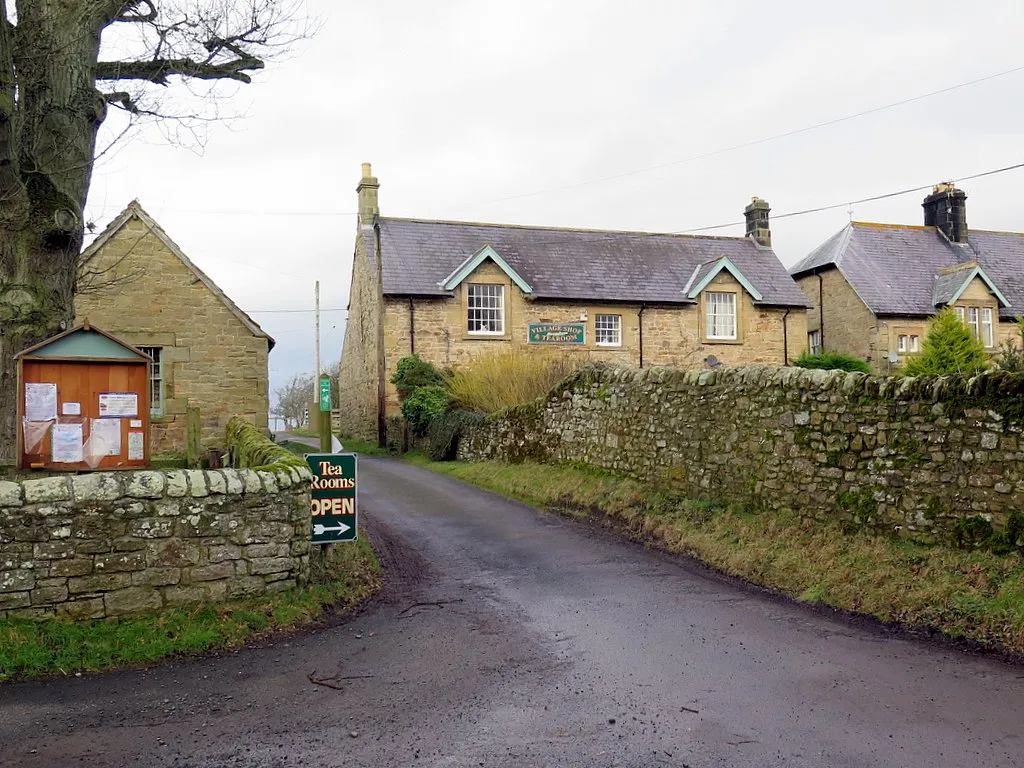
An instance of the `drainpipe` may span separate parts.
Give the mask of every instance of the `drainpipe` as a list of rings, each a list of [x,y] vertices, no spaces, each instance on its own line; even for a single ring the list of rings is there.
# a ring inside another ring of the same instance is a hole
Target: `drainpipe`
[[[639,347],[639,366],[642,370],[644,366],[643,328],[643,315],[645,306],[641,303],[638,313]]]
[[[825,341],[823,311],[823,282],[821,273],[819,271],[817,275],[819,287],[819,331],[821,350],[823,354],[826,350]]]
[[[414,323],[415,319],[414,300],[411,296],[409,299],[409,321],[410,343],[410,355],[415,355],[415,327]]]
[[[784,365],[789,365],[788,354],[788,329],[787,320],[791,310],[787,308],[782,318],[783,339],[784,353]]]

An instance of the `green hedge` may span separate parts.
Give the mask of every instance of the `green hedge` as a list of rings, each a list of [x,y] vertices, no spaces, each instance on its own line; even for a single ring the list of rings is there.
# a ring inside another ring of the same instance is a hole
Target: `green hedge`
[[[832,352],[826,352],[814,355],[805,352],[795,361],[794,365],[807,369],[839,370],[869,374],[872,372],[870,367],[865,361],[851,355]]]

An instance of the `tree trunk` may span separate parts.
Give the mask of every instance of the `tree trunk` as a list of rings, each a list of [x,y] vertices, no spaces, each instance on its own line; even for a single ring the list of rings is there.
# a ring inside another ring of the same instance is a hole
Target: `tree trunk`
[[[21,350],[60,331],[72,321],[75,279],[83,235],[82,215],[88,191],[97,133],[105,113],[105,101],[95,87],[94,75],[103,20],[92,0],[34,0],[18,3],[18,26],[16,36],[7,21],[6,3],[0,0],[0,131],[0,465],[13,463],[18,425],[16,421],[17,391],[14,357]]]

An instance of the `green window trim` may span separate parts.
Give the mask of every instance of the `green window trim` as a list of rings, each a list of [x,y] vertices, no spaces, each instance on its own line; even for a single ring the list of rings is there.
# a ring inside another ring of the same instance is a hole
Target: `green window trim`
[[[482,263],[488,259],[492,261],[526,294],[531,294],[533,290],[531,285],[525,280],[489,245],[486,245],[465,261],[447,278],[441,284],[447,290],[454,290],[472,274]]]
[[[705,288],[724,270],[728,271],[755,301],[761,301],[763,296],[728,257],[723,256],[717,262],[714,268],[702,279],[688,291],[687,296],[691,299],[696,299]]]

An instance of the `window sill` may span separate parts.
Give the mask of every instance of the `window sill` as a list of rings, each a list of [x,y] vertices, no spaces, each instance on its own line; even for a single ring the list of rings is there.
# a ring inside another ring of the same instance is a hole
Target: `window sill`
[[[606,343],[598,342],[594,345],[599,348],[619,348],[623,347],[621,343]]]
[[[490,333],[466,332],[461,338],[465,341],[495,341],[508,340],[509,338],[508,334],[502,333]]]
[[[743,340],[739,338],[733,338],[729,339],[725,338],[711,338],[705,337],[702,341],[703,344],[721,344],[728,345],[730,344],[735,345],[742,344]]]

